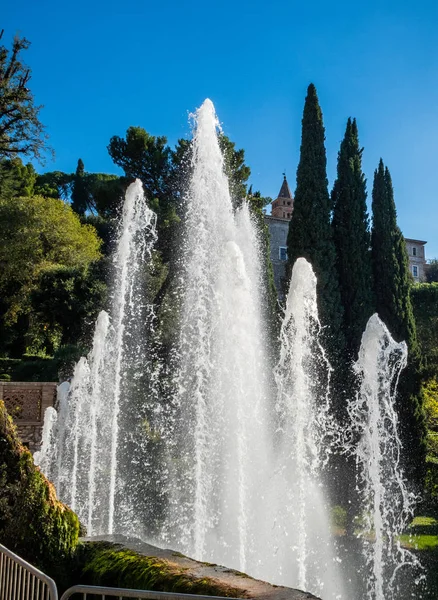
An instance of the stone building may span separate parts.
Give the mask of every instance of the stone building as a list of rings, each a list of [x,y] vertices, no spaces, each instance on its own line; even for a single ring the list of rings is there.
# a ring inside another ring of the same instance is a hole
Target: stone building
[[[285,175],[278,197],[271,204],[272,210],[271,215],[265,215],[264,219],[269,229],[270,237],[270,256],[273,267],[275,284],[278,294],[280,300],[283,299],[284,279],[286,274],[287,252],[287,239],[290,221],[292,217],[294,201]],[[417,240],[405,238],[409,260],[409,269],[415,282],[419,283],[425,280],[426,261],[425,254],[425,247],[426,241]]]
[[[415,283],[424,282],[426,278],[426,266],[425,247],[426,241],[405,238],[408,253],[409,263],[409,269]]]
[[[274,275],[275,285],[280,299],[283,299],[283,282],[286,274],[287,252],[287,238],[289,227],[289,223],[291,219],[293,210],[293,198],[285,175],[278,197],[272,203],[272,214],[264,217],[270,233],[270,254]]]

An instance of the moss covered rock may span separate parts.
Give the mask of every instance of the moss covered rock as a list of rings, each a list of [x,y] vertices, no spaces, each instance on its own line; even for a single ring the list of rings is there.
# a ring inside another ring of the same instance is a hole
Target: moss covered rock
[[[137,539],[129,539],[122,536],[111,536],[106,539],[93,538],[80,544],[76,556],[75,578],[83,584],[182,593],[238,598],[246,598],[280,600],[293,600],[318,599],[309,593],[280,586],[274,586],[262,581],[256,580],[245,574],[223,566],[195,561],[175,551],[158,548]]]
[[[11,419],[7,413],[3,402],[0,400],[0,542],[30,562],[49,573],[53,573],[72,558],[77,545],[80,528],[80,523],[74,512],[57,500],[54,487],[34,464],[31,453],[21,444]]]

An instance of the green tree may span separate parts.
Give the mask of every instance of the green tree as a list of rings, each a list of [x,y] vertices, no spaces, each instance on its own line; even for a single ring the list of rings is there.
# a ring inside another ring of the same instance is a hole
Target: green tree
[[[348,119],[345,135],[338,156],[337,176],[332,193],[333,216],[332,223],[334,240],[336,251],[336,264],[339,280],[340,292],[343,309],[343,328],[346,344],[347,360],[356,359],[364,329],[369,318],[374,311],[372,292],[372,277],[369,220],[366,203],[366,181],[362,169],[362,149],[360,148],[356,120]]]
[[[438,282],[438,259],[435,258],[430,260],[429,261],[426,268],[426,279],[427,283]]]
[[[0,161],[0,198],[12,198],[22,196],[30,196],[34,194],[35,186],[37,178],[36,172],[32,164],[24,165],[20,157],[9,159],[4,158]]]
[[[434,377],[438,380],[438,282],[414,284],[410,291],[414,314],[418,341],[420,346],[423,363],[423,377],[430,378]]]
[[[88,187],[85,180],[85,170],[83,161],[79,158],[74,178],[72,183],[71,202],[72,209],[79,215],[84,215],[86,211],[90,208],[90,195]]]
[[[32,157],[43,163],[43,153],[48,150],[44,127],[38,118],[42,106],[35,106],[33,95],[28,86],[31,76],[31,70],[22,62],[21,53],[29,48],[30,43],[27,39],[16,36],[13,41],[11,51],[5,46],[0,44],[0,158],[13,158],[17,155],[23,155]]]
[[[35,288],[31,294],[32,312],[35,319],[35,327],[40,337],[47,332],[53,332],[58,334],[58,345],[74,345],[81,341],[93,330],[93,326],[99,312],[103,308],[107,289],[99,269],[99,263],[92,263],[88,269],[67,267],[63,266],[43,271]],[[56,349],[55,347],[48,353],[52,354]]]
[[[404,463],[409,476],[419,481],[424,474],[425,446],[426,437],[421,390],[421,361],[410,295],[411,280],[409,272],[407,251],[405,241],[397,223],[396,210],[391,177],[381,158],[378,168],[375,172],[372,197],[373,222],[371,236],[372,268],[377,311],[396,341],[406,341],[409,353],[407,366],[400,376],[397,403],[404,454]]]
[[[343,342],[341,334],[342,310],[335,261],[335,249],[330,219],[331,215],[326,166],[325,134],[322,115],[315,86],[310,84],[307,91],[302,122],[302,134],[299,165],[297,171],[297,185],[294,200],[293,218],[290,223],[287,242],[288,248],[288,274],[290,275],[293,265],[298,257],[303,257],[311,263],[318,280],[318,305],[321,322],[325,328],[326,345],[333,363],[337,361],[338,354]]]
[[[0,326],[3,330],[0,337],[3,341],[12,334],[9,328],[21,327],[21,331],[26,330],[31,307],[31,293],[36,289],[41,274],[45,271],[62,266],[86,270],[91,263],[99,259],[101,241],[98,237],[94,228],[88,225],[82,225],[79,218],[67,204],[60,200],[40,197],[8,199],[0,199]]]
[[[149,200],[157,199],[161,200],[169,198],[170,166],[171,151],[167,144],[167,138],[163,136],[152,136],[144,129],[140,127],[128,127],[125,139],[118,136],[112,136],[107,150],[115,164],[121,167],[128,178],[139,178],[142,182]]]
[[[219,136],[219,144],[224,158],[225,172],[228,178],[230,193],[234,207],[239,206],[247,195],[247,182],[251,173],[250,167],[245,164],[245,151],[242,149],[236,150],[235,145],[227,136],[222,133]],[[249,197],[256,198],[255,194]],[[261,199],[263,197],[257,196]]]
[[[66,200],[70,198],[71,194],[71,187],[74,176],[74,174],[70,174],[59,171],[55,171],[36,175],[37,177],[35,188],[35,195],[50,198],[54,198]]]
[[[416,348],[416,338],[415,327],[409,293],[410,287],[410,280],[408,266],[408,258],[404,238],[398,226],[391,177],[389,172],[381,159],[378,168],[375,172],[372,197],[372,208],[373,218],[371,238],[372,265],[377,312],[388,327],[393,337],[398,341],[405,340],[411,350]]]

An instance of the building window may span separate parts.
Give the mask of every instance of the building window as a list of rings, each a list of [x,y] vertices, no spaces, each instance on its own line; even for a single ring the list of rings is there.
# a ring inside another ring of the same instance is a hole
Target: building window
[[[287,261],[287,247],[279,247],[279,259],[282,261]]]
[[[413,267],[412,265],[412,273],[414,278],[418,278],[418,266],[414,265]]]
[[[414,247],[413,246],[412,251],[413,256],[417,256],[417,249],[418,248]]]

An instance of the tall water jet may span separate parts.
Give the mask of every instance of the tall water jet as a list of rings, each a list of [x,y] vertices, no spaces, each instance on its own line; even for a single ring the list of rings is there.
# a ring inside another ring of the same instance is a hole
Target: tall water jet
[[[211,100],[206,100],[195,116],[196,123],[193,144],[193,173],[188,194],[181,282],[181,330],[177,363],[177,414],[172,434],[176,440],[175,453],[179,458],[174,464],[170,510],[165,529],[166,540],[197,559],[219,562],[252,573],[262,558],[255,546],[258,525],[264,466],[269,464],[266,370],[268,363],[265,353],[265,335],[262,316],[258,241],[246,207],[236,218],[234,213],[218,139],[218,122]],[[242,230],[252,233],[242,237]]]
[[[136,181],[127,189],[113,262],[114,285],[111,291],[111,305],[110,316],[103,310],[97,320],[91,351],[87,358],[82,357],[76,365],[69,393],[59,399],[58,416],[37,459],[46,473],[55,483],[59,497],[73,508],[87,528],[89,535],[119,532],[128,533],[140,527],[141,519],[137,519],[130,497],[135,480],[132,470],[134,451],[130,431],[141,418],[136,411],[136,384],[147,365],[146,350],[148,322],[150,311],[145,295],[144,273],[155,239],[155,214],[148,208],[140,180]],[[46,449],[52,435],[56,440],[56,452]],[[49,453],[51,457],[49,464],[46,459]]]
[[[344,597],[336,550],[331,535],[329,517],[322,479],[323,469],[332,450],[335,427],[330,413],[329,382],[331,369],[319,340],[320,326],[318,317],[316,291],[316,278],[309,263],[303,258],[299,258],[293,268],[285,313],[280,336],[281,346],[279,362],[275,372],[278,393],[277,400],[278,424],[275,475],[272,484],[275,527],[271,537],[276,546],[275,553],[278,575],[271,566],[271,580],[305,589],[322,596],[326,600]]]
[[[354,368],[360,379],[360,388],[354,400],[350,402],[348,408],[353,436],[351,448],[358,465],[358,486],[362,496],[364,526],[360,534],[364,541],[364,553],[368,568],[367,579],[367,599],[372,600],[395,600],[403,596],[403,570],[410,567],[415,574],[420,566],[415,556],[407,550],[402,548],[399,539],[412,517],[415,497],[408,491],[401,466],[401,444],[398,431],[398,419],[395,407],[396,392],[399,376],[407,361],[407,347],[405,342],[396,343],[382,321],[375,313],[369,320],[363,336],[358,360]]]

